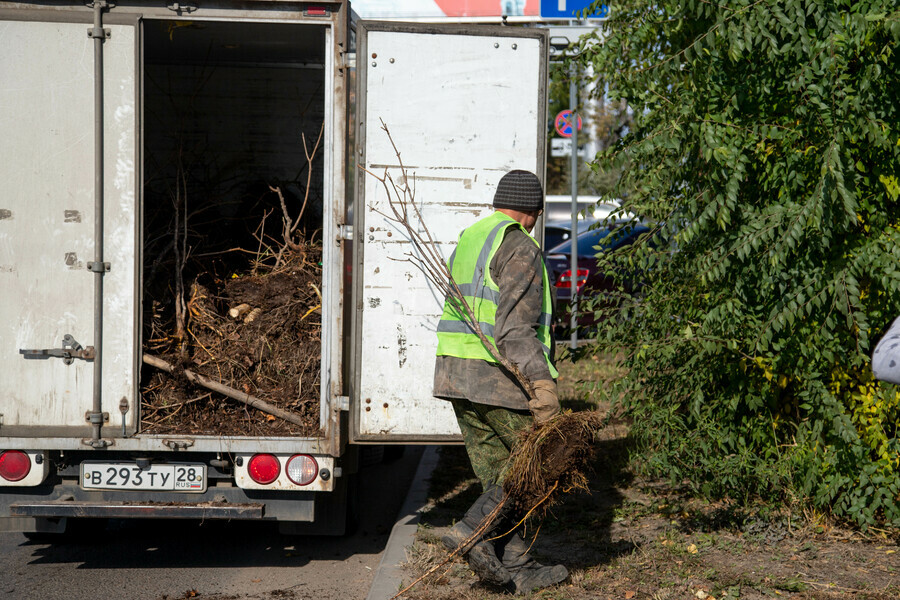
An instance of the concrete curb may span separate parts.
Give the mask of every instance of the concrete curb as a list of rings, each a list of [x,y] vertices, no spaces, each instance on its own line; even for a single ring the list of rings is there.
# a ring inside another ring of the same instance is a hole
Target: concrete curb
[[[388,600],[399,592],[402,579],[401,564],[407,560],[406,548],[414,542],[420,518],[419,514],[427,501],[430,477],[438,461],[437,446],[429,446],[425,450],[421,458],[408,494],[391,533],[366,600]]]

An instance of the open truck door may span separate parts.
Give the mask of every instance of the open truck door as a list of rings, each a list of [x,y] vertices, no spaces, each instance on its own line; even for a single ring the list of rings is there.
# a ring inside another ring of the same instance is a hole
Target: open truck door
[[[398,157],[381,123],[386,125],[406,167],[423,223],[413,223],[414,228],[426,226],[446,260],[452,252],[461,230],[492,212],[491,201],[499,179],[511,169],[529,169],[543,178],[545,162],[548,44],[546,31],[511,27],[435,26],[360,21],[358,29],[357,50],[358,103],[357,158],[358,165],[382,177],[386,169],[397,183],[402,183]],[[358,442],[404,442],[453,441],[461,438],[451,403],[432,397],[436,328],[445,298],[406,257],[413,249],[405,230],[383,216],[391,213],[384,188],[377,179],[359,170],[354,215],[353,375],[351,382],[351,439]]]
[[[0,203],[0,358],[5,366],[0,382],[0,435],[28,437],[63,435],[90,438],[96,361],[94,347],[102,358],[102,414],[105,437],[131,435],[136,427],[137,346],[136,251],[139,216],[135,214],[138,115],[136,110],[138,34],[136,17],[106,16],[102,74],[104,106],[101,116],[95,110],[95,64],[90,13],[0,10],[0,35],[4,49],[0,56],[0,123],[5,143],[0,143],[0,181],[4,182]],[[95,128],[101,118],[104,146],[102,175],[104,200],[102,216],[96,216]],[[98,218],[103,246],[103,270],[102,299],[96,294],[94,262]],[[102,340],[95,340],[95,320],[102,319]]]

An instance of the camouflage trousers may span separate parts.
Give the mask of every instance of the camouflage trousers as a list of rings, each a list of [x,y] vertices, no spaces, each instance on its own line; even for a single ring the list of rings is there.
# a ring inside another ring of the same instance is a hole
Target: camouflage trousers
[[[501,485],[505,479],[510,452],[518,441],[520,432],[532,425],[533,419],[529,411],[519,411],[501,407],[476,403],[463,399],[451,399],[452,403],[463,438],[468,456],[475,474],[481,482],[484,489],[493,484]]]

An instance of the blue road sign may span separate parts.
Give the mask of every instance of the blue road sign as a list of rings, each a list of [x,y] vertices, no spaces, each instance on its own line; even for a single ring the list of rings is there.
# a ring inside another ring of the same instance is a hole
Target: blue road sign
[[[575,11],[581,11],[589,7],[594,2],[591,0],[541,0],[540,5],[540,17],[547,19],[573,19]],[[595,19],[602,19],[607,17],[609,13],[609,5],[603,4],[590,15],[584,18]]]

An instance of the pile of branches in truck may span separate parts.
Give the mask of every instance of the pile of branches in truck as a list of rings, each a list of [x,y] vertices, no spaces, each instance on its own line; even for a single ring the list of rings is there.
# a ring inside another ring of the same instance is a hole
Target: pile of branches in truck
[[[212,285],[192,284],[187,302],[188,323],[185,341],[172,336],[149,337],[145,351],[145,362],[157,367],[144,386],[142,397],[142,430],[146,433],[183,433],[221,435],[310,435],[319,429],[319,383],[321,343],[320,248],[311,245],[305,253],[290,252],[284,265],[265,274],[232,273],[230,279],[218,280]],[[186,374],[195,374],[234,391],[236,398],[222,388],[211,389]],[[261,400],[263,408],[245,403],[248,399]]]
[[[280,186],[266,185],[235,210],[207,201],[188,203],[196,194],[187,187],[180,164],[176,185],[169,195],[172,203],[160,202],[152,214],[144,214],[147,225],[145,271],[141,432],[160,434],[310,436],[319,430],[322,282],[321,221],[308,216],[309,180],[301,197],[285,193]],[[318,142],[307,158],[310,172]]]

